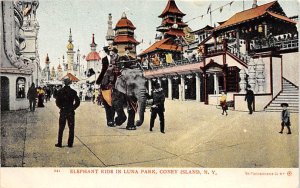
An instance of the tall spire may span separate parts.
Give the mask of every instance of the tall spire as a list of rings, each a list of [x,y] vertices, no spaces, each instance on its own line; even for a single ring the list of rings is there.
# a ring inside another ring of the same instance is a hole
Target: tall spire
[[[96,48],[97,44],[95,43],[94,34],[92,34],[92,43],[90,44],[91,50],[91,51],[95,52],[93,51],[96,51]]]
[[[107,32],[106,39],[108,43],[112,43],[114,39],[114,32],[112,28],[112,15],[113,14],[109,13],[108,18],[108,23],[107,21],[108,25],[108,29]]]
[[[68,40],[70,43],[73,42],[72,38],[71,27],[70,29],[69,40]]]

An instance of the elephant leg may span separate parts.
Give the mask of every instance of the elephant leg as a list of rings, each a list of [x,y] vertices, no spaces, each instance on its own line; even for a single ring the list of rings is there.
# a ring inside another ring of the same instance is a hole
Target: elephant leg
[[[113,106],[117,114],[117,117],[115,119],[115,124],[118,126],[122,125],[126,120],[127,118],[124,111],[123,106],[124,101],[125,97],[124,99],[124,94],[121,94],[123,93],[116,91],[118,90],[114,90],[113,95]]]
[[[129,130],[135,130],[136,128],[135,124],[134,126],[135,115],[135,111],[130,107],[128,107],[128,118],[127,125],[126,129]]]
[[[121,126],[127,119],[127,118],[126,116],[123,108],[119,108],[117,111],[116,109],[117,115],[116,119],[115,117],[115,122],[117,126]]]

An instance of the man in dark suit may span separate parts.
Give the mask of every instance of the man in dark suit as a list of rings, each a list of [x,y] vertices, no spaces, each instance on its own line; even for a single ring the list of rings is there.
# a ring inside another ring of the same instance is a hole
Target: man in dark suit
[[[112,127],[113,127],[115,123],[114,122],[115,111],[113,108],[111,103],[106,100],[105,99],[105,94],[102,92],[108,91],[112,89],[112,83],[114,79],[114,75],[111,73],[107,73],[111,60],[109,47],[103,47],[104,51],[107,55],[106,56],[102,58],[102,68],[99,76],[96,81],[96,84],[101,85],[100,87],[103,98],[102,102],[105,109],[106,114],[107,126]]]
[[[62,142],[63,134],[64,128],[65,130],[66,121],[68,121],[69,133],[68,143],[68,147],[73,147],[74,138],[75,120],[75,110],[79,107],[80,103],[80,100],[78,96],[76,91],[70,88],[71,80],[67,77],[64,81],[65,86],[57,92],[56,104],[59,108],[60,110],[59,125],[58,140],[57,144],[54,145],[57,147],[62,147]]]
[[[153,93],[152,99],[153,97],[153,102],[151,108],[150,128],[150,131],[153,131],[154,123],[157,116],[157,114],[158,114],[160,122],[160,129],[161,133],[165,133],[164,128],[165,130],[165,122],[164,115],[165,107],[164,109],[165,96],[163,90],[160,85],[159,83],[155,83]]]
[[[249,114],[252,114],[253,112],[253,107],[254,97],[254,93],[251,89],[251,86],[247,86],[246,90],[245,101],[247,101],[248,108],[249,110]]]

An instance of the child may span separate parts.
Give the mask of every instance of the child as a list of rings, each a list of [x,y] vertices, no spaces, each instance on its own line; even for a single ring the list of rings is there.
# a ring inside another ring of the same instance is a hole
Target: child
[[[222,91],[221,94],[222,94],[220,98],[220,106],[221,106],[223,111],[222,114],[223,116],[225,111],[227,117],[228,114],[227,111],[228,108],[226,102],[227,97],[224,91]]]
[[[283,109],[281,115],[282,122],[281,125],[282,127],[280,132],[278,133],[282,134],[283,132],[284,126],[286,126],[288,130],[288,133],[286,134],[291,134],[290,123],[290,114],[288,110],[287,111],[288,104],[286,103],[282,103],[281,106]]]

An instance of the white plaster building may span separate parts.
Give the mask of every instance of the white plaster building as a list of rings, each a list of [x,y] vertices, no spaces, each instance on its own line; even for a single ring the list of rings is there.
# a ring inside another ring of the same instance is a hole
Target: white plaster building
[[[0,68],[1,78],[1,111],[6,110],[14,110],[25,109],[30,106],[26,97],[27,91],[33,81],[38,85],[38,76],[33,75],[34,72],[38,73],[39,68],[36,42],[38,30],[38,25],[35,17],[38,6],[38,1],[28,1],[24,2],[20,1],[1,1],[0,17],[1,33],[1,46],[0,50],[1,58],[1,64]],[[33,30],[26,30],[23,32],[22,28],[24,21],[25,16],[25,22],[24,27],[27,28],[27,24],[34,25],[29,27]],[[32,49],[28,49],[31,45]],[[27,46],[27,40],[29,45]],[[33,37],[33,39],[29,38]]]

